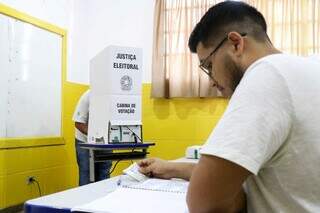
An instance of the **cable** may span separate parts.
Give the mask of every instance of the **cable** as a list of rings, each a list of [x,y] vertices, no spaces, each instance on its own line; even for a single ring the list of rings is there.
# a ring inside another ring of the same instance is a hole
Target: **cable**
[[[140,141],[141,142],[142,142],[141,138],[133,131],[127,126],[124,126],[134,135],[135,139],[136,144],[137,143],[136,139],[137,137]],[[125,159],[121,159],[116,162],[111,170],[107,175],[108,176],[110,176],[114,171],[117,165],[120,161],[124,160]],[[133,154],[136,147],[133,147],[131,151]],[[131,162],[133,163],[132,159]],[[122,135],[121,133],[120,135]]]
[[[117,165],[120,161],[124,160],[125,159],[121,159],[117,161],[111,170],[107,175],[108,176],[110,176],[114,171]]]
[[[41,189],[38,181],[34,178],[31,179],[32,183],[35,182],[37,184],[40,197],[42,196]]]
[[[141,143],[142,141],[142,139],[133,131],[127,126],[125,126],[134,136],[140,140]]]
[[[124,126],[134,135],[135,139],[135,143],[137,143],[136,139],[137,137],[140,141],[141,143],[142,141],[142,139],[133,131],[127,126]],[[133,147],[131,151],[133,154],[134,152],[134,151],[136,148],[137,147]],[[133,163],[133,161],[131,160],[132,165]]]
[[[124,160],[126,159],[118,159],[120,160],[116,160],[118,161],[116,162],[111,170],[107,175],[108,176],[110,176],[114,171],[117,165],[120,161]],[[133,154],[136,147],[133,147],[133,149],[131,151]],[[134,161],[130,160],[132,164],[134,163],[132,162]]]

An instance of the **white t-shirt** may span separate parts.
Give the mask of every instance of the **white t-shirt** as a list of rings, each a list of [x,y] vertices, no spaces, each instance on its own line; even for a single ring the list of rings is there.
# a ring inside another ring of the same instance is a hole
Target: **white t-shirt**
[[[79,100],[73,116],[73,120],[74,122],[78,122],[88,124],[89,114],[89,101],[90,95],[89,90],[84,93],[83,94]],[[75,129],[75,138],[83,142],[87,142],[87,136],[81,132],[76,128]]]
[[[203,147],[200,153],[220,157],[238,164],[255,174],[249,177],[245,183],[247,195],[248,212],[260,213],[281,212],[285,213],[320,212],[320,62],[311,59],[282,54],[275,54],[260,59],[252,64],[248,69],[233,95],[223,116]]]
[[[320,62],[320,55],[318,54],[315,54],[308,56],[308,58],[316,60],[319,60]]]

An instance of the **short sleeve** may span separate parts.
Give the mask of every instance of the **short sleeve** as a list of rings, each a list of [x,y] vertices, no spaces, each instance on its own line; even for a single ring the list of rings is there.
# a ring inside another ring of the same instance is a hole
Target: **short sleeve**
[[[89,113],[89,90],[83,94],[79,100],[74,113],[73,116],[73,121],[83,123],[88,123]]]
[[[292,117],[293,110],[291,97],[284,78],[277,69],[267,62],[261,62],[248,69],[233,95],[225,112],[214,130],[201,150],[201,154],[212,155],[231,161],[245,168],[255,174],[266,164],[285,141],[291,129]]]

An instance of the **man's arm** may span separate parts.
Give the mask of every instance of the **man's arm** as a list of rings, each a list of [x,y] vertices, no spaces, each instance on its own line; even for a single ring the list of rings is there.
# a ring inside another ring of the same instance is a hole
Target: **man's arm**
[[[187,196],[187,201],[190,213],[222,212],[240,212],[245,209],[246,203],[245,194],[242,187],[243,183],[251,173],[243,167],[224,159],[213,156],[206,155],[202,155],[200,161],[194,169],[191,178]]]
[[[87,135],[88,131],[88,124],[87,123],[75,122],[75,127],[81,132],[86,135]]]
[[[140,172],[147,175],[151,175],[154,177],[162,178],[166,179],[175,178],[181,178],[187,180],[189,180],[191,176],[193,170],[195,166],[195,163],[175,162],[171,162],[159,159],[160,158],[151,158],[147,159],[144,159],[137,163],[140,167]]]

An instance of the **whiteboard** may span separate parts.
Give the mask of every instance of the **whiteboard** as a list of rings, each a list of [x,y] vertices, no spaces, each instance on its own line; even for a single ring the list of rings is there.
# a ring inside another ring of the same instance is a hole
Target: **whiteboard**
[[[0,80],[0,138],[33,137],[54,136],[61,137],[62,74],[62,36],[48,31],[22,21],[0,14],[0,71],[1,75]]]

